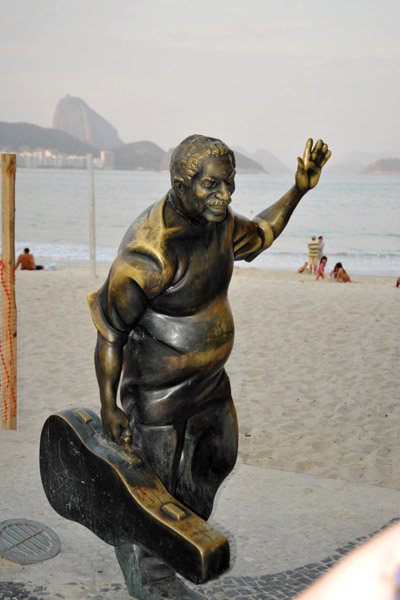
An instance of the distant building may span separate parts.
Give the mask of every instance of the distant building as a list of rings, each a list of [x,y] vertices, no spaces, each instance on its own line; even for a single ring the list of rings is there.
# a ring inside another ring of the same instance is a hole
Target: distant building
[[[100,163],[102,164],[102,168],[107,169],[113,169],[114,167],[114,153],[111,151],[104,150],[100,151]]]

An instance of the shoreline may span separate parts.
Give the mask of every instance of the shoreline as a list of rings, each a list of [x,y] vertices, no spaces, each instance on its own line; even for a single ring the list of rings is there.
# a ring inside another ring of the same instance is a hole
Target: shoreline
[[[315,279],[315,274],[311,274],[308,272],[299,273],[295,270],[289,269],[284,269],[280,267],[274,268],[270,267],[266,268],[259,266],[255,266],[240,261],[234,263],[234,270],[238,269],[247,270],[254,270],[267,273],[287,275],[300,275]],[[91,269],[92,267],[89,261],[84,261],[64,260],[60,262],[53,262],[38,255],[35,259],[36,263],[45,265],[49,264],[54,264],[54,270],[71,268],[82,269]],[[395,281],[400,275],[400,266],[398,274],[385,274],[374,272],[369,273],[353,271],[350,276],[362,279],[386,279]],[[113,261],[98,261],[96,264],[96,269],[110,269]],[[326,271],[325,281],[330,279],[329,274],[330,270],[329,267]]]

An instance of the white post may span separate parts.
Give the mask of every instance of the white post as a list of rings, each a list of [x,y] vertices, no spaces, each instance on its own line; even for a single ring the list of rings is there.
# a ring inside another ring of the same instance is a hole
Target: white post
[[[92,154],[87,154],[88,187],[89,215],[90,241],[90,261],[92,269],[93,276],[96,277],[96,248],[95,215],[94,183],[93,162],[93,158]]]

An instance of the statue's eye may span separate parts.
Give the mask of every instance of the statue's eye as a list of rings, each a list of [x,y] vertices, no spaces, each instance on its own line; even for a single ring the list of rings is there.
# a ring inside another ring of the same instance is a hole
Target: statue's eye
[[[216,186],[216,182],[213,180],[203,180],[202,182],[202,186],[208,189],[212,189],[213,188]]]

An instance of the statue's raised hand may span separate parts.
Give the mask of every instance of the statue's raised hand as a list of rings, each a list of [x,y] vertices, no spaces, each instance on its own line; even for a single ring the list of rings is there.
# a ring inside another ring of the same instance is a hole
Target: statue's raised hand
[[[107,408],[106,409],[102,408],[101,413],[104,434],[110,439],[120,445],[125,444],[128,438],[132,440],[132,432],[129,425],[129,421],[126,415],[119,407],[116,406],[111,409]]]
[[[331,156],[331,152],[326,144],[319,138],[313,149],[313,141],[310,137],[307,141],[303,156],[303,158],[298,157],[298,166],[296,174],[296,186],[298,190],[305,192],[315,187],[319,180],[322,168]]]

